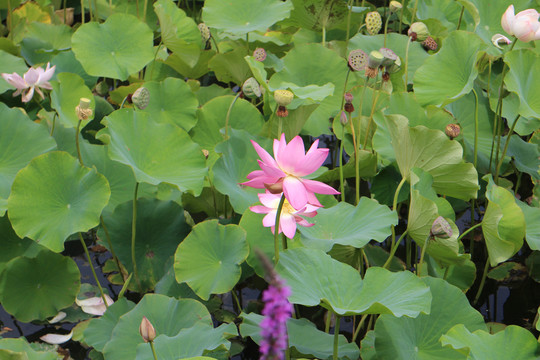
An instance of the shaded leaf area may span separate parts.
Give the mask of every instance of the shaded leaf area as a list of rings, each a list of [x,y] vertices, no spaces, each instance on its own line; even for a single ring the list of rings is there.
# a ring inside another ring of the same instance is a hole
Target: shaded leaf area
[[[288,298],[291,302],[309,306],[321,305],[341,315],[366,314],[392,314],[399,317],[404,316],[416,317],[422,312],[428,312],[431,301],[429,290],[416,276],[409,272],[393,273],[380,267],[372,267],[367,270],[363,281],[356,269],[350,266],[333,259],[322,251],[299,248],[284,251],[280,256],[280,260],[276,269],[292,289],[292,295]]]
[[[8,360],[58,360],[58,353],[53,349],[46,351],[35,350],[32,345],[28,343],[24,337],[20,338],[4,338],[0,340],[0,358]]]
[[[303,319],[289,319],[287,322],[287,330],[289,345],[293,352],[293,356],[300,357],[304,357],[313,356],[319,359],[331,359],[333,355],[332,351],[333,347],[334,336],[326,333],[317,329],[315,325],[308,320]],[[240,315],[243,320],[240,326],[240,332],[243,337],[250,336],[258,345],[261,339],[260,332],[260,326],[263,316],[253,313],[247,314],[243,313]],[[339,335],[338,346],[338,359],[357,359],[359,355],[359,351],[358,346],[354,343],[349,343],[344,335]]]
[[[315,30],[329,30],[343,22],[347,16],[348,8],[346,3],[338,0],[293,0],[294,10],[291,12],[290,21],[300,27]]]

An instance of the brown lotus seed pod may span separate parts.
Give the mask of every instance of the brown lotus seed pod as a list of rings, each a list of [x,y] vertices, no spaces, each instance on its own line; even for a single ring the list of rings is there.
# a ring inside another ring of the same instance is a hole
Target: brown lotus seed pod
[[[452,140],[458,136],[460,135],[461,128],[459,124],[455,124],[451,123],[453,124],[448,124],[445,129],[445,132],[448,137]]]
[[[427,50],[431,50],[433,51],[437,50],[438,46],[437,42],[430,36],[428,36],[422,43],[422,44]]]
[[[148,319],[144,316],[143,316],[139,329],[139,331],[142,337],[144,342],[149,343],[147,342],[151,342],[155,339],[156,335],[156,332],[153,326]]]
[[[440,216],[435,219],[435,220],[432,225],[430,232],[431,236],[440,238],[445,239],[452,237],[453,233],[452,229],[448,221],[441,216]]]
[[[427,27],[424,23],[420,22],[416,22],[412,24],[411,25],[408,31],[408,36],[412,38],[411,40],[413,41],[417,40],[420,41],[424,41],[429,35],[429,31]]]
[[[373,11],[366,14],[365,22],[367,31],[370,35],[376,35],[380,31],[382,26],[382,21],[381,16],[377,11]]]
[[[246,80],[242,86],[242,91],[245,96],[249,98],[257,98],[261,96],[262,92],[261,93],[261,88],[259,84],[256,80],[255,78],[251,77]]]
[[[205,43],[210,39],[211,35],[210,29],[208,27],[205,23],[200,23],[199,25],[198,23],[198,28],[200,31],[203,42],[205,42]]]
[[[365,52],[360,49],[357,49],[350,52],[348,58],[348,64],[351,70],[355,71],[359,71],[364,70],[367,65],[368,56]]]
[[[367,67],[365,73],[366,76],[370,78],[376,78],[378,74],[378,68],[373,68]]]
[[[345,103],[344,106],[344,110],[349,113],[355,112],[354,111],[355,109],[352,103]]]
[[[253,57],[254,57],[256,61],[260,61],[261,62],[265,60],[267,56],[265,49],[261,48],[256,48],[253,53]]]
[[[93,111],[90,107],[91,103],[90,99],[84,98],[80,98],[80,101],[78,106],[76,106],[76,112],[79,120],[83,121],[88,119],[92,116],[93,112]]]
[[[131,100],[136,107],[141,110],[145,109],[148,105],[149,103],[150,95],[149,90],[144,87],[141,87],[136,90],[131,96]]]
[[[289,105],[292,101],[294,97],[294,95],[291,91],[285,90],[276,90],[274,93],[274,98],[277,104],[281,107],[285,107]]]

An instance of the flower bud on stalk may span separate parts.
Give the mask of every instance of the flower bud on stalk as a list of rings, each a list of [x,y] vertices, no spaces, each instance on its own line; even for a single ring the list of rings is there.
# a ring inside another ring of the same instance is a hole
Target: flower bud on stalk
[[[340,114],[340,123],[344,126],[348,124],[348,118],[345,112],[343,111],[341,111]]]
[[[90,99],[84,98],[80,98],[80,100],[79,104],[76,108],[76,112],[79,120],[83,121],[88,119],[92,116],[93,112],[93,111],[90,107],[91,102]]]
[[[274,93],[274,98],[276,102],[278,105],[278,109],[275,114],[279,117],[287,117],[288,115],[288,111],[286,107],[288,105],[293,101],[294,95],[291,91],[285,90],[276,90]]]
[[[144,315],[139,328],[139,331],[145,343],[151,342],[155,339],[156,335],[156,332],[153,326],[148,319],[147,319]]]

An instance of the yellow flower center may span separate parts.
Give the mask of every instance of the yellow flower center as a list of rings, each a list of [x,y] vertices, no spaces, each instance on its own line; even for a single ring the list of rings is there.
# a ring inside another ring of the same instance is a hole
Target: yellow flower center
[[[289,203],[287,199],[285,199],[281,212],[281,214],[292,214],[296,212],[297,210],[293,208],[291,204]]]

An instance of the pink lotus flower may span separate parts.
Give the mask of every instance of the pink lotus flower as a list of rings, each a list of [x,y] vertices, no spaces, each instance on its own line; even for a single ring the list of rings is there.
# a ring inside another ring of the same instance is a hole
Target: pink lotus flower
[[[300,210],[297,210],[292,207],[286,199],[281,211],[278,234],[282,232],[290,239],[294,238],[297,228],[297,224],[301,226],[310,227],[314,225],[300,216],[313,217],[317,214],[318,207],[308,204]],[[282,194],[271,194],[268,190],[263,194],[258,194],[259,200],[263,205],[250,206],[250,210],[256,213],[268,214],[263,219],[263,226],[271,228],[273,234],[275,231],[275,224],[277,211]]]
[[[53,75],[55,70],[55,66],[51,67],[48,62],[45,71],[42,67],[34,68],[30,68],[22,77],[16,73],[9,74],[5,73],[1,74],[5,81],[17,89],[13,96],[16,96],[23,93],[22,102],[29,102],[32,98],[35,90],[44,100],[44,95],[41,89],[53,90],[49,82]]]
[[[511,35],[515,36],[520,40],[524,42],[528,42],[532,40],[536,40],[540,39],[540,23],[538,20],[540,15],[535,9],[528,9],[520,12],[516,15],[514,15],[514,6],[510,5],[502,17],[501,24],[504,30]]]
[[[318,139],[314,142],[310,149],[305,153],[303,140],[300,136],[296,136],[287,144],[283,133],[280,140],[275,139],[273,146],[274,158],[256,142],[252,141],[253,146],[262,160],[257,160],[261,169],[254,171],[247,175],[248,181],[241,184],[257,188],[268,188],[273,194],[284,192],[286,198],[293,208],[299,210],[305,208],[308,203],[317,206],[322,206],[313,193],[326,194],[340,194],[335,189],[321,182],[302,178],[316,171],[324,162],[328,154],[329,150],[325,148],[318,149]]]

